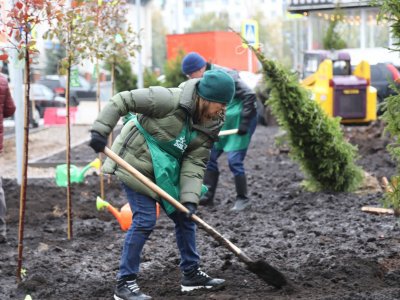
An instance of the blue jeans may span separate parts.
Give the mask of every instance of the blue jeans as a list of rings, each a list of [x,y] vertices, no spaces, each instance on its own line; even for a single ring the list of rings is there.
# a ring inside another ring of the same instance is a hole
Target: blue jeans
[[[128,200],[130,206],[133,214],[131,227],[128,230],[125,239],[122,252],[119,271],[118,278],[135,275],[139,272],[140,259],[143,247],[153,230],[156,224],[156,201],[152,198],[134,191],[124,184],[123,184]],[[181,256],[180,269],[184,272],[198,267],[200,258],[196,248],[196,225],[193,221],[189,219],[181,212],[176,211],[168,216],[175,222],[175,232],[177,245]]]
[[[232,151],[226,152],[228,160],[229,167],[234,176],[244,175],[245,171],[243,162],[246,156],[247,152],[247,148],[245,149],[236,151]],[[207,170],[217,172],[219,172],[217,160],[224,151],[222,150],[217,150],[214,146],[211,150],[210,158],[207,164]],[[251,138],[256,128],[257,122],[257,116],[251,120],[249,128],[250,138]]]

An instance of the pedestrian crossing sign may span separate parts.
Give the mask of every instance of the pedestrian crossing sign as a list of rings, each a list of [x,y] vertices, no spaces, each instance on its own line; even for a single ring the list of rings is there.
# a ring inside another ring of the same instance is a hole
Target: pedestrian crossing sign
[[[258,25],[257,21],[250,19],[242,22],[242,26],[241,35],[248,41],[250,45],[256,49],[260,48],[259,47],[259,34]],[[248,47],[247,44],[243,43],[243,47],[246,48]]]

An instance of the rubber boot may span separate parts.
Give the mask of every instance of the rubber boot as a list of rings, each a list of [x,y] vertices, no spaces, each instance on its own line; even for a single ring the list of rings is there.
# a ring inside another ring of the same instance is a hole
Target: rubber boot
[[[214,171],[206,170],[204,175],[203,184],[207,186],[208,190],[204,195],[200,198],[199,205],[203,205],[205,206],[209,205],[213,205],[213,201],[215,194],[216,188],[218,183],[219,173],[218,171]]]
[[[234,181],[235,179],[235,184],[237,196],[236,197],[236,201],[233,208],[232,207],[231,211],[241,211],[249,207],[250,205],[250,201],[248,197],[247,196],[247,183],[246,176],[244,175],[238,175],[240,176],[235,176]]]

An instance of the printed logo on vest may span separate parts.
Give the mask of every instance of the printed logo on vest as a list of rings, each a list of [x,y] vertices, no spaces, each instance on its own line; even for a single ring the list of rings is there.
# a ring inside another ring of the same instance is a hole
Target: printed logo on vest
[[[175,141],[174,146],[180,150],[182,151],[182,153],[186,150],[187,146],[185,137],[181,137]]]

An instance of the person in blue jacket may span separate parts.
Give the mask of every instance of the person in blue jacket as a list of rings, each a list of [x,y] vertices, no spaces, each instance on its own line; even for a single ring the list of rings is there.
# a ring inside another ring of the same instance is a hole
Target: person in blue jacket
[[[231,210],[236,211],[242,211],[250,206],[250,200],[248,196],[247,180],[244,166],[244,162],[251,139],[257,124],[256,95],[254,91],[241,79],[237,71],[213,64],[207,63],[203,57],[195,52],[190,52],[182,59],[182,72],[190,79],[202,77],[205,71],[210,70],[221,69],[227,72],[234,80],[236,91],[233,99],[227,107],[224,127],[220,130],[239,129],[237,134],[220,137],[218,142],[214,143],[206,170],[203,183],[208,187],[208,191],[200,200],[200,205],[212,205],[220,174],[217,160],[223,152],[226,152],[230,169],[234,177],[236,192],[236,202]]]

